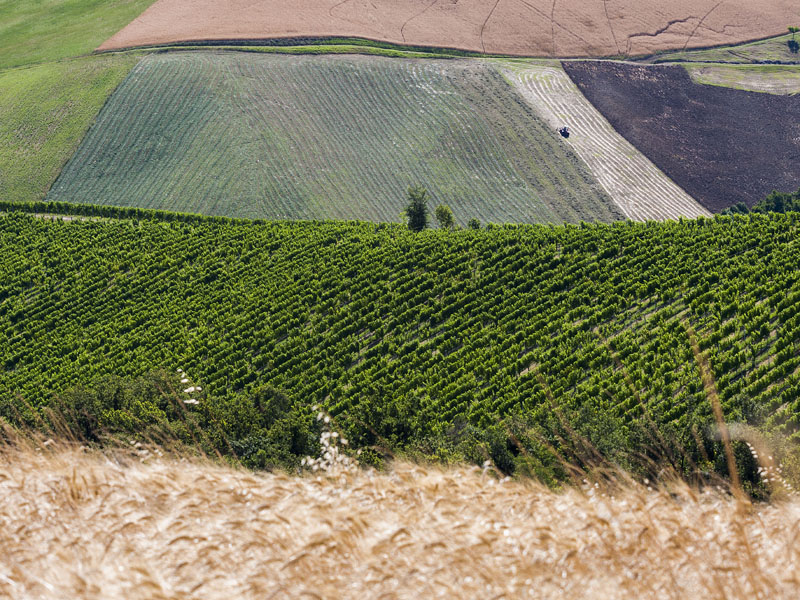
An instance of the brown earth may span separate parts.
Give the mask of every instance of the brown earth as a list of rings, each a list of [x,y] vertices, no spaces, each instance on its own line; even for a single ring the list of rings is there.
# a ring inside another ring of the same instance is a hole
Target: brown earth
[[[642,55],[668,49],[680,49],[731,44],[784,33],[787,26],[800,18],[795,0],[594,0],[229,0],[159,0],[135,20],[102,45],[97,50],[204,40],[247,40],[341,36],[367,38],[401,44],[457,48],[470,51],[537,56],[595,56]]]
[[[694,83],[683,66],[638,66],[608,61],[567,62],[562,66],[587,98],[602,113],[615,129],[676,183],[706,208],[716,212],[742,201],[750,207],[773,191],[794,192],[800,184],[800,97],[773,95]]]

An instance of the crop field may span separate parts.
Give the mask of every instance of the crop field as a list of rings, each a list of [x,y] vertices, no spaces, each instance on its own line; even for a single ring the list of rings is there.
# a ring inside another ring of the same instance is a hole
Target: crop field
[[[240,458],[253,465],[281,443],[288,454],[300,452],[288,422],[280,421],[275,440],[266,434],[272,423],[247,395],[266,385],[285,394],[296,423],[313,420],[317,402],[331,411],[354,446],[420,447],[459,423],[471,425],[463,435],[483,435],[503,419],[520,418],[545,435],[557,436],[554,409],[607,457],[622,465],[642,449],[641,424],[653,422],[667,441],[698,464],[714,455],[714,443],[692,450],[694,440],[711,434],[711,411],[686,328],[693,327],[713,369],[726,419],[767,427],[795,441],[800,419],[800,254],[796,214],[604,225],[495,227],[481,230],[409,232],[405,227],[371,223],[239,222],[199,218],[192,222],[148,220],[59,221],[11,213],[0,220],[0,399],[0,415],[12,418],[26,406],[44,406],[68,388],[107,376],[136,377],[154,370],[183,368],[203,390],[198,407],[187,407],[207,436],[223,421]],[[159,420],[135,401],[128,417],[116,393],[97,396],[96,418],[140,432]],[[184,412],[171,417],[183,423]]]
[[[90,53],[106,38],[130,22],[154,1],[152,0],[0,0],[0,69],[26,64],[47,62]]]
[[[110,600],[149,600],[153,598],[255,599],[270,598],[588,598],[706,598],[795,600],[800,584],[796,537],[800,522],[799,501],[744,507],[718,490],[699,492],[677,484],[657,490],[632,483],[617,490],[570,488],[559,494],[540,485],[498,480],[475,469],[438,469],[399,463],[386,473],[365,472],[336,477],[291,477],[281,474],[254,474],[202,462],[113,454],[106,456],[72,449],[3,450],[0,463],[0,595],[10,598]]]
[[[572,62],[564,62],[565,70],[585,95],[620,134],[635,146],[667,175],[708,210],[719,211],[738,202],[751,206],[774,190],[791,193],[797,189],[800,174],[800,97],[758,93],[694,83],[683,66],[642,66],[605,62]]]
[[[795,0],[670,0],[623,0],[587,2],[580,0],[556,2],[549,0],[481,0],[440,2],[436,0],[269,0],[254,2],[248,0],[159,0],[142,15],[100,46],[100,50],[188,41],[326,37],[359,37],[407,45],[456,48],[486,53],[552,57],[645,55],[663,50],[728,45],[781,34],[798,18]]]
[[[471,218],[496,222],[612,221],[623,216],[584,164],[550,127],[546,126],[494,67],[479,62],[451,60],[399,60],[358,56],[278,56],[232,52],[187,52],[151,55],[142,60],[109,101],[82,144],[48,194],[48,200],[161,209],[240,217],[397,221],[404,210],[408,185],[422,185],[430,191],[432,205],[448,203],[461,225]]]
[[[788,47],[787,42],[793,37],[789,34],[744,44],[714,48],[661,53],[647,60],[655,63],[668,62],[732,63],[737,64],[764,63],[800,64],[800,54],[792,53]],[[786,24],[798,20],[796,16]]]
[[[726,65],[694,64],[685,66],[693,81],[700,84],[713,85],[743,90],[783,95],[794,95],[800,93],[800,66],[768,65]]]
[[[708,212],[667,177],[633,146],[613,129],[606,119],[585,97],[559,66],[516,62],[508,64],[508,74],[520,93],[533,105],[540,117],[554,129],[569,125],[571,132],[568,142],[585,162],[628,219],[636,220],[662,220],[668,218],[708,216]]]
[[[89,127],[107,99],[140,58],[130,55],[108,56],[84,58],[0,71],[0,198],[6,201],[29,201],[42,199],[64,165],[77,148]]]

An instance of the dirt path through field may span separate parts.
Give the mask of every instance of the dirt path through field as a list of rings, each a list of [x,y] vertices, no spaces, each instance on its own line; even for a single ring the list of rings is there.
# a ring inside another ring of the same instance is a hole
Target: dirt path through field
[[[627,217],[638,221],[675,219],[681,216],[692,217],[711,214],[673,182],[640,152],[613,129],[608,122],[583,95],[562,69],[554,65],[507,63],[505,71],[519,92],[527,99],[542,118],[556,130],[565,125],[570,126],[571,134],[566,141],[587,164],[593,173]]]
[[[160,0],[98,49],[102,50],[185,41],[353,36],[404,44],[456,48],[480,52],[535,56],[609,56],[650,54],[665,49],[681,49],[731,44],[785,33],[787,25],[799,19],[796,0],[591,0],[330,0]]]

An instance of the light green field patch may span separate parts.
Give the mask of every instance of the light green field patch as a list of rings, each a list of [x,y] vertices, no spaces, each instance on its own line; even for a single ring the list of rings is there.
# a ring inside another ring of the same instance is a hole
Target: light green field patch
[[[155,0],[0,0],[0,69],[26,64],[43,62],[81,55],[89,53],[146,9]]]
[[[693,65],[685,65],[685,67],[694,81],[701,84],[713,85],[750,91],[770,93],[780,95],[792,95],[800,92],[800,66],[774,65]]]
[[[47,200],[160,209],[247,218],[397,221],[404,210],[408,185],[422,185],[430,191],[431,206],[448,203],[460,224],[474,217],[486,222],[543,222],[612,221],[623,216],[585,165],[552,128],[544,124],[492,64],[471,60],[400,60],[361,56],[283,56],[236,52],[195,51],[149,55],[138,65],[103,110],[91,131],[50,191]]]
[[[141,56],[132,54],[115,56],[91,57],[2,71],[0,75],[0,199],[15,201],[29,201],[42,199],[64,164],[79,145],[82,138],[108,97],[124,78]]]
[[[792,36],[788,34],[786,35],[734,46],[730,46],[700,50],[662,53],[644,61],[653,63],[672,62],[730,63],[760,63],[773,62],[789,64],[800,64],[800,54],[795,54],[790,51],[787,45]],[[800,34],[796,37],[800,42]]]

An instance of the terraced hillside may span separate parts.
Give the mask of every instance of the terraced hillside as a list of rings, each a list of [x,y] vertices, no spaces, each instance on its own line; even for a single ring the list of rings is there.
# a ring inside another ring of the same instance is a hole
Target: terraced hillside
[[[473,61],[398,60],[352,56],[274,56],[233,52],[192,52],[151,55],[143,60],[109,101],[85,140],[50,191],[48,200],[130,206],[243,217],[397,221],[405,206],[406,187],[418,184],[428,188],[434,203],[448,203],[460,224],[474,217],[482,221],[513,222],[611,221],[622,216],[579,158],[541,121],[494,67]]]
[[[130,378],[157,368],[183,368],[202,389],[197,417],[210,420],[211,399],[235,398],[268,385],[285,393],[303,419],[313,420],[312,403],[322,403],[335,415],[354,444],[420,445],[458,425],[468,437],[514,415],[547,431],[558,430],[557,414],[574,420],[574,427],[608,457],[621,461],[642,449],[641,423],[655,423],[675,453],[690,452],[696,438],[710,436],[711,411],[685,327],[694,327],[714,371],[727,420],[767,425],[796,439],[800,415],[800,255],[797,214],[567,227],[527,226],[413,234],[403,227],[363,223],[231,222],[198,218],[190,222],[155,222],[140,212],[140,220],[53,221],[17,214],[0,217],[0,361],[0,414],[13,417],[28,405],[46,405],[53,394],[109,374]],[[266,418],[261,400],[248,400],[229,409],[234,429]],[[235,441],[243,458],[274,448],[265,433]],[[134,409],[129,424],[150,422],[142,407]],[[693,455],[696,461],[714,449],[710,441]]]
[[[507,72],[519,91],[534,107],[539,115],[555,130],[568,124],[571,132],[568,142],[589,167],[628,219],[638,220],[707,216],[709,212],[700,205],[667,177],[623,137],[619,135],[597,109],[589,102],[561,68],[555,65],[515,62],[507,62]]]

